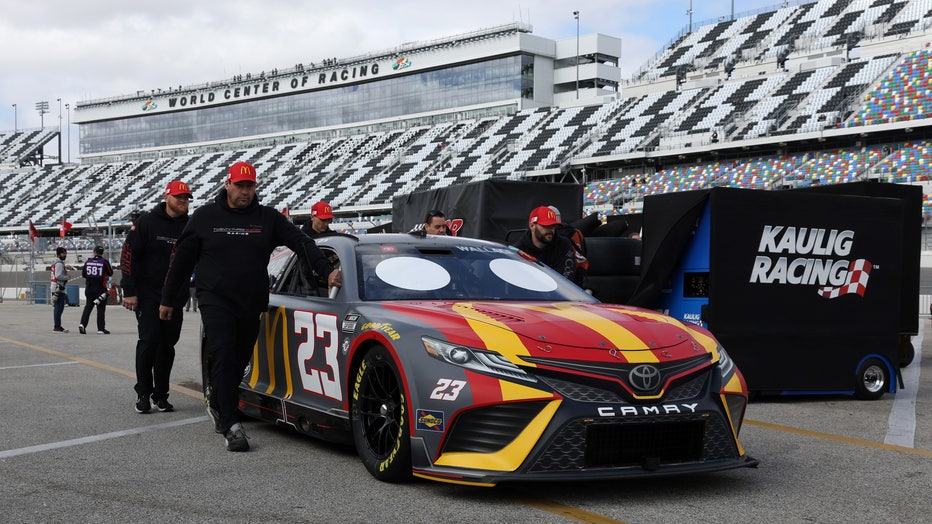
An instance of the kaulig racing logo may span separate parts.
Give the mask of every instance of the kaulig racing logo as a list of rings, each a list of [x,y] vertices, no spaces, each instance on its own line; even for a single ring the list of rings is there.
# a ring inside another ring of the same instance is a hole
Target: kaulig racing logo
[[[750,277],[750,283],[793,285],[819,285],[818,294],[829,299],[848,294],[864,295],[871,270],[875,267],[866,259],[849,260],[855,237],[854,230],[845,230],[765,225],[760,239],[757,256]]]

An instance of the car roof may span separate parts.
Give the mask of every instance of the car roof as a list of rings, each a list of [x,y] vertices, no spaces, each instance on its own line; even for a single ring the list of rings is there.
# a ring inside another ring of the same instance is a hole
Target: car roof
[[[378,244],[408,245],[419,246],[430,246],[435,247],[471,245],[472,246],[493,246],[501,244],[474,238],[437,235],[426,235],[421,232],[415,232],[413,233],[380,233],[359,235],[356,239],[359,245]],[[338,238],[337,237],[324,237],[319,240]]]

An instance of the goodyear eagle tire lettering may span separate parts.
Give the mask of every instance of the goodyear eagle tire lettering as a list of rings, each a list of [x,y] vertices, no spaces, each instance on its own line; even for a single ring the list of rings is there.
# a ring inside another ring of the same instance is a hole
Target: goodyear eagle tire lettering
[[[392,482],[409,479],[411,475],[411,448],[406,399],[402,382],[396,365],[388,351],[383,346],[375,346],[364,357],[355,376],[351,407],[351,425],[357,452],[366,469],[378,480]]]

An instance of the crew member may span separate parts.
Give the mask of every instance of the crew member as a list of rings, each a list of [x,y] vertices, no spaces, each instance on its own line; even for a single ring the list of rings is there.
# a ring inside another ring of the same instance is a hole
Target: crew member
[[[303,225],[301,229],[304,233],[313,238],[336,234],[337,233],[329,228],[334,217],[331,206],[327,202],[319,201],[312,206],[311,211],[311,220]]]
[[[190,187],[183,181],[173,181],[168,184],[162,195],[163,201],[135,221],[125,241],[121,255],[122,283],[124,294],[122,305],[136,314],[138,337],[136,348],[136,383],[134,387],[137,397],[134,410],[138,413],[148,413],[153,403],[160,412],[173,411],[173,406],[168,401],[170,376],[175,355],[175,345],[180,337],[183,318],[180,310],[188,295],[187,287],[172,294],[163,294],[163,285],[174,245],[188,220],[188,209],[192,193]],[[163,300],[178,306],[179,311],[170,319],[162,320],[159,316],[159,305]]]
[[[431,210],[425,215],[424,224],[424,229],[427,234],[442,235],[447,235],[447,229],[444,212],[437,210]]]
[[[192,216],[176,244],[165,283],[160,315],[163,320],[170,320],[180,307],[167,298],[177,295],[187,285],[190,274],[197,267],[197,288],[205,338],[204,371],[208,415],[213,419],[215,432],[223,433],[228,451],[248,451],[250,444],[239,420],[238,389],[258,336],[259,315],[267,310],[269,300],[267,266],[272,251],[279,245],[286,245],[319,275],[327,275],[328,286],[342,286],[341,274],[309,237],[274,208],[260,204],[256,194],[256,168],[245,162],[236,162],[228,170],[223,187],[213,202],[199,208]]]
[[[99,245],[93,249],[94,256],[86,260],[82,270],[82,275],[85,280],[85,290],[86,304],[78,327],[81,334],[86,334],[86,327],[89,323],[90,315],[96,305],[97,311],[97,334],[110,334],[105,325],[105,311],[109,295],[107,291],[107,281],[113,274],[112,266],[107,259],[103,257],[104,247]]]
[[[62,246],[56,247],[56,259],[51,266],[51,289],[52,287],[51,301],[53,305],[53,332],[58,333],[68,333],[69,331],[62,326],[62,316],[64,308],[67,302],[66,285],[69,279],[68,267],[64,262],[67,256],[67,249]]]
[[[514,246],[525,253],[534,257],[563,275],[568,279],[579,285],[583,284],[581,274],[577,270],[575,251],[571,241],[565,237],[555,234],[555,227],[560,223],[553,210],[545,206],[539,206],[530,213],[528,230],[523,237],[516,242]]]

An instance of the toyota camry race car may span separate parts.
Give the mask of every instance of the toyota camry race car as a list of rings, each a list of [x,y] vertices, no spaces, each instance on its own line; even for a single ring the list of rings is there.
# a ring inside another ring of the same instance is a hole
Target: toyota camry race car
[[[708,331],[649,310],[601,303],[553,271],[510,247],[481,240],[412,234],[319,237],[318,244],[343,271],[343,287],[328,295],[325,277],[317,276],[287,249],[273,256],[270,264],[271,294],[268,312],[262,315],[256,350],[241,384],[240,410],[253,417],[293,427],[297,431],[330,441],[354,443],[365,467],[377,480],[396,481],[415,476],[439,481],[490,486],[503,481],[598,479],[653,476],[719,470],[756,465],[737,440],[748,399],[743,375]]]

